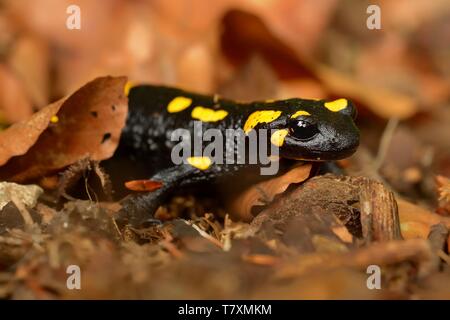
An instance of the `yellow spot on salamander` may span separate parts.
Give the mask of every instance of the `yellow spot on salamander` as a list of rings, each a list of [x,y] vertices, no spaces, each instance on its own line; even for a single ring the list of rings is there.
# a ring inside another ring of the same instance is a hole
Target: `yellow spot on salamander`
[[[298,111],[291,116],[291,118],[296,118],[303,115],[304,116],[310,116],[310,113],[306,111],[302,110],[300,110]]]
[[[59,121],[59,117],[57,115],[53,115],[50,119],[50,122],[53,123],[58,123]]]
[[[348,101],[345,99],[341,98],[333,101],[324,103],[324,106],[328,109],[333,112],[337,112],[342,110],[346,108],[348,104]]]
[[[276,101],[275,99],[269,99],[265,100],[265,103],[272,103]]]
[[[212,162],[210,158],[208,157],[189,157],[188,159],[187,157],[187,162],[192,166],[197,168],[198,169],[202,170],[206,170],[211,166]]]
[[[167,111],[170,113],[174,113],[179,112],[184,110],[190,106],[192,102],[192,99],[185,97],[180,96],[175,98],[168,104],[167,109]]]
[[[197,106],[193,109],[191,114],[192,118],[200,120],[204,122],[215,122],[224,119],[228,114],[228,112],[224,110],[214,110],[209,108],[205,108],[200,106]]]
[[[288,133],[288,130],[286,129],[282,129],[274,132],[271,136],[271,143],[276,146],[281,147],[284,143],[285,138]]]
[[[275,162],[280,161],[281,157],[280,159],[280,156],[276,155],[271,155],[270,154],[269,159],[271,162]]]
[[[128,96],[133,86],[134,88],[134,83],[130,81],[127,81],[124,87],[124,92],[125,96]]]
[[[256,111],[251,114],[246,121],[244,125],[244,132],[247,133],[260,123],[269,123],[275,120],[281,115],[281,111],[269,110],[262,110],[260,111]]]

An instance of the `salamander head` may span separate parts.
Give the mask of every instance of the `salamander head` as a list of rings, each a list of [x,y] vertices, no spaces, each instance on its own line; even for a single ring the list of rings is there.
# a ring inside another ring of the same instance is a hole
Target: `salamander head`
[[[360,133],[354,122],[356,115],[356,109],[353,103],[345,99],[340,99],[330,102],[319,100],[290,99],[281,101],[275,101],[266,105],[267,110],[261,112],[269,112],[273,110],[277,112],[273,120],[260,123],[257,128],[272,129],[271,143],[279,147],[279,157],[292,159],[322,161],[343,159],[353,154],[359,145]]]

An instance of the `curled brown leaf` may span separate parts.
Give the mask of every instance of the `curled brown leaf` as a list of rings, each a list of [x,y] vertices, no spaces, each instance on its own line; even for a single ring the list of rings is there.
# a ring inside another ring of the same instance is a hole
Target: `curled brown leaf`
[[[49,105],[33,115],[29,120],[17,123],[0,133],[0,166],[0,178],[19,182],[40,177],[65,167],[79,160],[88,156],[93,160],[101,160],[109,158],[114,153],[119,140],[121,131],[125,123],[128,108],[127,99],[123,91],[126,81],[126,77],[101,77],[90,82],[69,96]]]

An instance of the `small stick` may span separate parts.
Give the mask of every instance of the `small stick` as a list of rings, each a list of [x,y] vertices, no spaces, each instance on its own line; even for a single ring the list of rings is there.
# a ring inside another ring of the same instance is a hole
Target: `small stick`
[[[374,162],[374,167],[375,171],[378,171],[383,163],[383,162],[385,158],[391,141],[399,122],[399,119],[395,118],[390,118],[382,135],[379,146],[378,151],[376,158]]]

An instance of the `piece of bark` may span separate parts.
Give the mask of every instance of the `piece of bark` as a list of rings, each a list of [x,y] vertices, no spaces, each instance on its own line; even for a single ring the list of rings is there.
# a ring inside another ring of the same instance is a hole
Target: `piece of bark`
[[[337,176],[329,174],[312,178],[292,191],[284,194],[256,217],[252,222],[248,234],[256,234],[263,229],[263,225],[270,221],[277,224],[284,223],[295,216],[302,215],[312,216],[317,215],[335,215],[355,238],[364,239],[365,244],[374,241],[383,241],[401,239],[400,226],[397,204],[393,193],[385,188],[382,183],[363,177],[357,177]]]
[[[336,216],[347,228],[352,235],[358,238],[362,237],[361,226],[359,216],[359,209],[353,205],[359,202],[358,186],[352,182],[352,178],[348,177],[339,177],[332,175],[325,175],[312,178],[296,188],[291,192],[286,192],[263,211],[253,220],[249,229],[249,235],[256,234],[263,232],[264,225],[268,223],[279,224],[285,223],[296,216],[306,215],[309,217],[317,216],[317,219],[326,215]]]
[[[379,182],[367,179],[363,179],[360,184],[361,188],[360,195],[360,199],[361,221],[363,237],[366,242],[395,240],[402,239],[399,220],[397,203],[392,192],[388,190]]]
[[[441,264],[441,260],[439,256],[439,252],[444,252],[449,234],[449,229],[442,223],[434,225],[430,228],[430,232],[428,236],[428,240],[430,244],[432,250],[435,254],[434,261],[434,270],[437,271],[439,270]]]
[[[254,236],[266,242],[275,241],[280,243],[284,246],[299,253],[336,252],[347,252],[358,242],[354,239],[362,236],[358,209],[352,206],[358,201],[358,190],[353,184],[348,182],[348,177],[339,177],[332,175],[316,177],[295,188],[290,192],[285,192],[254,219],[244,236]]]
[[[440,223],[440,224],[433,225],[430,230],[430,232],[428,236],[428,240],[429,240],[433,250],[437,251],[440,250],[444,250],[448,235],[449,235],[449,230],[444,224]]]

